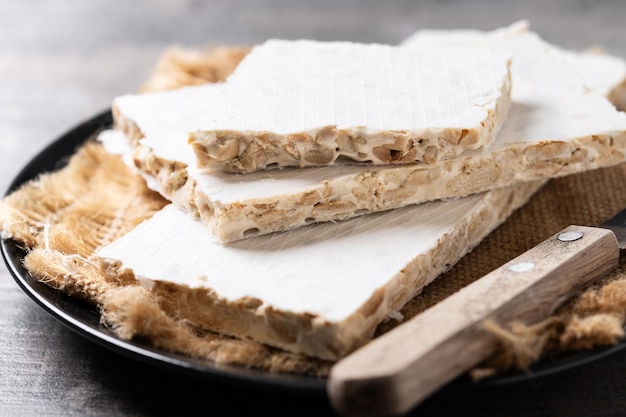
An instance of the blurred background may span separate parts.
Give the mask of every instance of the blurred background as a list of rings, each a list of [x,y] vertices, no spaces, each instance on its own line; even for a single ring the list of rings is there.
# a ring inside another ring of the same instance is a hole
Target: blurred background
[[[544,0],[538,1],[454,0],[309,0],[206,0],[0,0],[0,190],[4,191],[22,166],[36,153],[68,129],[109,107],[114,96],[135,91],[147,79],[164,48],[173,45],[202,48],[208,45],[252,45],[270,38],[342,40],[396,44],[420,28],[462,28],[495,29],[521,19],[529,19],[532,29],[554,44],[576,50],[597,46],[626,59],[626,2],[622,0]],[[0,416],[63,415],[172,415],[181,410],[185,415],[238,415],[256,407],[255,415],[330,415],[328,404],[318,398],[286,398],[279,393],[267,394],[244,393],[151,368],[105,350],[64,328],[21,292],[4,266],[0,266]],[[619,358],[548,380],[530,382],[519,387],[460,395],[444,393],[428,401],[417,412],[422,415],[454,415],[460,406],[470,415],[494,416],[499,415],[623,415],[626,405],[623,390],[626,376],[626,357]]]

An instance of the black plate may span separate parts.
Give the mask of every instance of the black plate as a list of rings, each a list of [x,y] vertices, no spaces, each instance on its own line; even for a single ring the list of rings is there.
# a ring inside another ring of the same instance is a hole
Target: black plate
[[[296,391],[304,394],[325,395],[325,380],[318,378],[265,372],[239,367],[217,365],[211,362],[191,358],[155,348],[145,341],[127,341],[117,338],[113,332],[100,324],[100,317],[94,306],[78,299],[70,297],[43,284],[31,277],[21,264],[24,252],[13,240],[0,240],[0,248],[7,267],[20,287],[35,301],[54,317],[79,334],[109,349],[141,361],[217,382],[262,389],[275,389],[283,391]],[[21,185],[35,178],[41,173],[61,169],[79,146],[99,132],[111,126],[112,118],[110,111],[106,111],[82,123],[53,142],[28,163],[17,176],[9,187],[7,194],[15,190]],[[448,385],[447,390],[460,390],[487,388],[524,382],[566,371],[608,356],[625,348],[626,343],[620,343],[615,346],[583,353],[573,354],[539,364],[527,373],[516,373],[490,378],[474,384],[465,376]]]

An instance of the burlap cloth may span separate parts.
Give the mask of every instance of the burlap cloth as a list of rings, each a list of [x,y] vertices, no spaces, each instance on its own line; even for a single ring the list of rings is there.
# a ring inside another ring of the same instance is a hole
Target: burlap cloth
[[[168,316],[154,297],[130,276],[110,275],[101,260],[93,256],[94,251],[125,233],[165,205],[166,201],[146,188],[142,180],[97,144],[91,143],[81,149],[63,170],[43,177],[8,196],[0,205],[0,221],[3,231],[28,249],[24,264],[35,277],[60,290],[92,301],[101,311],[103,325],[109,326],[122,338],[147,337],[158,347],[217,362],[270,370],[325,376],[332,364],[245,341],[206,332],[191,327],[182,319]],[[626,206],[626,163],[618,166],[551,180],[536,195],[450,270],[432,283],[402,310],[405,319],[413,316],[532,247],[570,224],[596,225]],[[619,268],[591,288],[573,298],[546,320],[530,327],[514,323],[490,329],[502,340],[497,354],[475,371],[475,375],[484,375],[514,367],[525,368],[538,360],[572,350],[589,349],[616,343],[622,338],[626,307],[626,278],[623,257]],[[143,86],[142,91],[153,91],[222,80],[247,52],[245,48],[220,48],[209,52],[170,50],[165,53],[152,78]],[[398,324],[391,320],[380,325],[377,334],[383,333]]]

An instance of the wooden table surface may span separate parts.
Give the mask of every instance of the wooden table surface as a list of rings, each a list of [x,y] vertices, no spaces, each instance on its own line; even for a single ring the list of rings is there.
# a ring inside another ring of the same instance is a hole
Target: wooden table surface
[[[576,50],[600,44],[616,55],[626,58],[626,3],[619,0],[551,0],[518,2],[433,0],[429,1],[245,1],[239,0],[193,1],[142,0],[119,2],[99,0],[1,0],[0,11],[0,190],[5,190],[18,171],[39,150],[70,127],[108,107],[114,96],[134,91],[148,75],[161,51],[168,45],[251,44],[270,38],[305,38],[395,43],[422,27],[491,29],[524,18],[531,20],[532,27],[550,41]],[[25,295],[2,264],[0,268],[0,416],[153,415],[333,415],[324,396],[305,396],[238,388],[213,383],[139,363],[90,342],[61,325]],[[626,351],[586,366],[548,378],[492,389],[442,392],[423,403],[414,414],[426,416],[462,415],[479,416],[613,416],[626,415]]]

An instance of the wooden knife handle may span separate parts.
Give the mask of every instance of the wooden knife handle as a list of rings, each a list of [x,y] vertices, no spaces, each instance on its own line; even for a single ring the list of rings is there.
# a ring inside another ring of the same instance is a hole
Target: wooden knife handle
[[[334,408],[344,415],[357,416],[399,415],[408,411],[429,395],[459,375],[475,366],[492,354],[497,345],[497,340],[481,326],[488,319],[503,326],[515,319],[530,324],[549,316],[558,305],[596,279],[604,275],[617,266],[619,259],[619,251],[616,237],[610,230],[588,227],[570,226],[532,249],[476,281],[434,306],[359,349],[340,361],[332,368],[327,387],[330,400]]]

